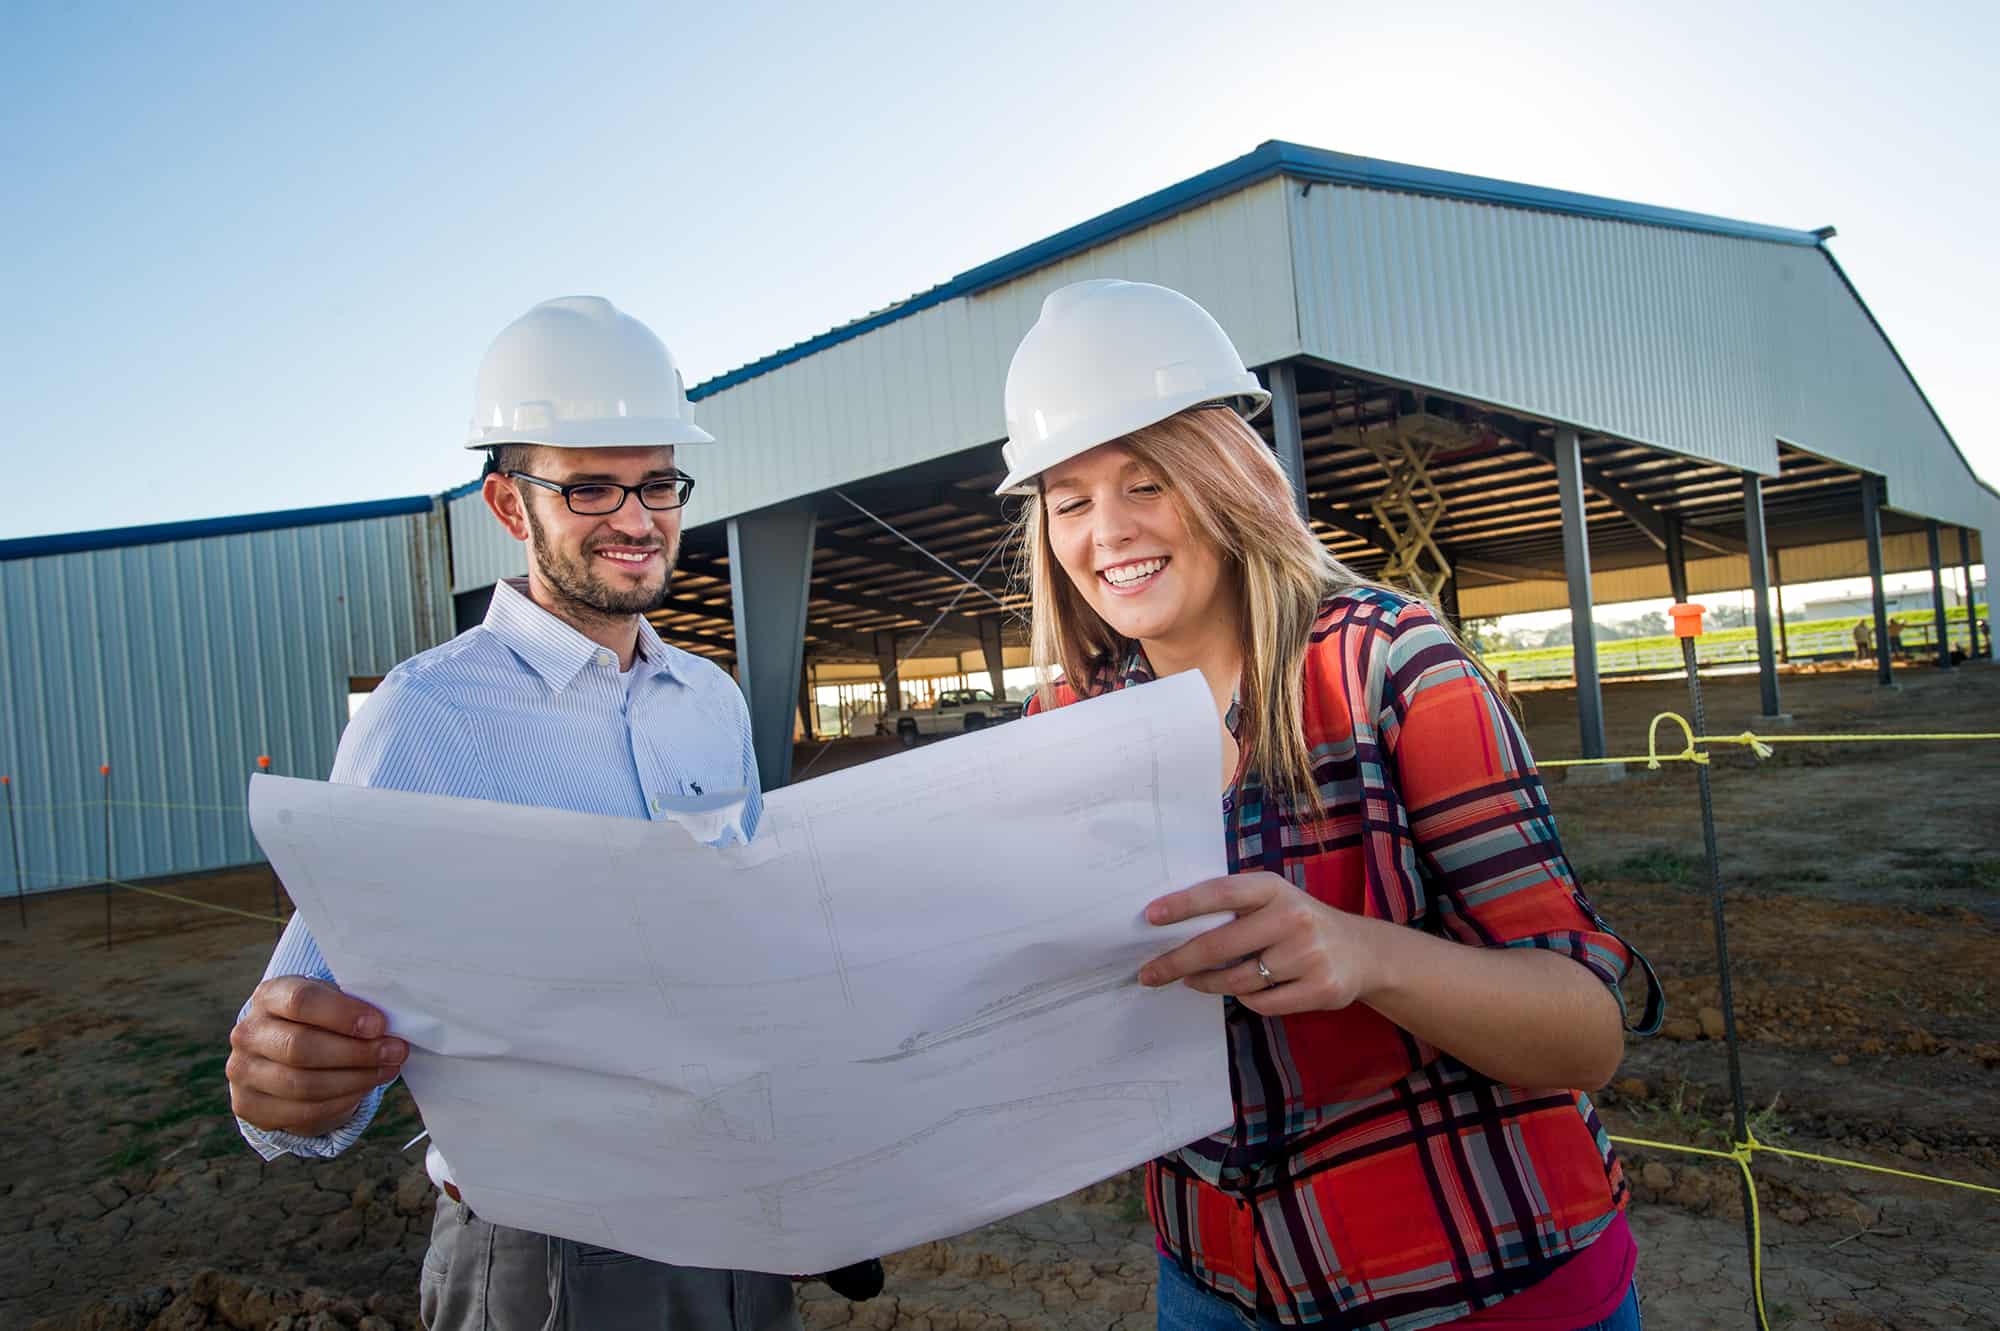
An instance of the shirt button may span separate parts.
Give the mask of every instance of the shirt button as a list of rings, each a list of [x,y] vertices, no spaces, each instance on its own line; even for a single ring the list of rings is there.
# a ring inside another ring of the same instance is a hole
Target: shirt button
[[[601,652],[597,655],[596,662],[602,666],[608,666],[613,663],[613,659],[608,652]]]
[[[652,799],[651,804],[652,811],[658,814],[662,809],[662,799],[657,796]]]

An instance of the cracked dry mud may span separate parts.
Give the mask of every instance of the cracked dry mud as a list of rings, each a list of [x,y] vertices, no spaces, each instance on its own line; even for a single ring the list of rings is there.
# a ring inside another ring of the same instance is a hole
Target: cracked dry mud
[[[0,920],[0,1259],[0,1328],[266,1328],[373,1331],[415,1326],[415,1287],[432,1200],[418,1161],[396,1149],[415,1132],[415,1109],[399,1088],[364,1145],[340,1161],[260,1163],[233,1135],[220,1074],[227,1028],[269,952],[270,927],[127,895],[114,900],[117,945],[104,949],[102,898],[78,892],[28,902],[29,928]],[[1715,779],[1748,1098],[1759,1138],[1789,1147],[2000,1186],[2000,1031],[1992,1016],[1994,935],[2000,920],[2000,749],[1964,745],[1941,749],[1785,749],[1760,772],[1740,753],[1717,758]],[[1776,1327],[1874,1328],[2000,1326],[2000,1198],[1767,1156],[1759,1158],[1767,1308]],[[1729,1116],[1723,1048],[1705,1033],[1703,1010],[1718,1003],[1692,774],[1685,766],[1610,786],[1554,786],[1564,837],[1605,915],[1655,960],[1674,1003],[1669,1037],[1632,1043],[1618,1082],[1599,1097],[1614,1134],[1724,1146]],[[1154,1256],[1129,1175],[972,1233],[890,1256],[887,1294],[857,1306],[814,1284],[800,1290],[807,1327],[1150,1328]],[[1752,1326],[1736,1171],[1727,1164],[1642,1147],[1626,1150],[1649,1328]],[[1786,702],[1802,730],[2000,729],[2000,670],[1980,667],[1944,677],[1906,669],[1900,693],[1878,695],[1861,673],[1788,677]],[[1685,699],[1679,684],[1608,685],[1613,751],[1643,750],[1645,721]],[[1573,702],[1565,690],[1524,694],[1529,731],[1544,758],[1574,753]],[[181,884],[177,890],[246,909],[269,906],[269,876],[248,870]],[[1722,681],[1711,690],[1712,730],[1738,730],[1756,706],[1754,683]],[[875,751],[864,743],[819,765],[821,772]]]

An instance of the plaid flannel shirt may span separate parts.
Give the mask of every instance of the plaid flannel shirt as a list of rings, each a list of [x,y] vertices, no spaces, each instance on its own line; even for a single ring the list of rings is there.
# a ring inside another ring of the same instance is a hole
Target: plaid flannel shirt
[[[1452,1321],[1539,1282],[1608,1227],[1628,1195],[1621,1168],[1588,1096],[1578,1091],[1503,1086],[1406,1032],[1366,1006],[1272,1018],[1225,999],[1236,1117],[1232,1127],[1149,1164],[1148,1206],[1164,1250],[1201,1286],[1277,1324],[1411,1331]],[[1391,593],[1355,588],[1323,603],[1305,660],[1303,726],[1325,815],[1314,828],[1310,810],[1265,792],[1253,770],[1223,804],[1229,871],[1271,870],[1325,903],[1476,946],[1545,948],[1572,957],[1614,990],[1636,965],[1647,986],[1641,1033],[1658,1029],[1663,995],[1645,960],[1607,928],[1578,888],[1523,735],[1508,709],[1424,606]],[[1137,649],[1090,680],[1092,695],[1153,678]],[[1078,699],[1075,690],[1058,685],[1057,706]]]

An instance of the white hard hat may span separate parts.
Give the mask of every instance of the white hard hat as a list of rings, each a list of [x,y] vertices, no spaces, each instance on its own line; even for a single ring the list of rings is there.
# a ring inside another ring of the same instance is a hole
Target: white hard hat
[[[1250,420],[1266,406],[1271,395],[1248,370],[1226,333],[1200,305],[1181,293],[1162,286],[1112,279],[1076,282],[1052,292],[1013,356],[1004,390],[1008,438],[1002,450],[1009,474],[995,493],[1033,493],[1033,479],[1049,467],[1197,405],[1224,401]]]
[[[481,449],[516,443],[572,448],[673,445],[712,442],[714,437],[695,425],[680,373],[669,350],[652,331],[599,296],[569,296],[540,303],[497,334],[481,362],[467,448]]]

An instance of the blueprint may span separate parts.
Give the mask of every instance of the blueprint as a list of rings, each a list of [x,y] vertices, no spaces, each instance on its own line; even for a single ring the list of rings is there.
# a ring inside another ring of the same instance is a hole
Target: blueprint
[[[404,1075],[467,1203],[485,1219],[680,1264],[808,1274],[950,1235],[1042,1203],[1224,1127],[1232,1120],[1221,1000],[1183,988],[1141,989],[1138,966],[1220,920],[1155,929],[1141,915],[1153,897],[1222,873],[1218,723],[1205,684],[1192,672],[773,791],[750,843],[727,834],[741,801],[711,796],[664,821],[613,818],[256,775],[249,800],[255,834],[346,990],[380,1007],[412,1049]]]

